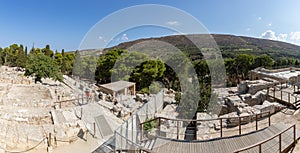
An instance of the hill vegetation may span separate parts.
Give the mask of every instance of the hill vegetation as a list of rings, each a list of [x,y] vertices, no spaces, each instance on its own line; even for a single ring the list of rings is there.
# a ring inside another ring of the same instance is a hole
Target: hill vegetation
[[[141,39],[134,41],[123,43],[113,47],[105,49],[100,54],[96,53],[91,54],[87,51],[65,52],[52,51],[49,44],[43,48],[31,48],[29,53],[26,46],[13,44],[8,47],[0,48],[0,64],[10,66],[22,67],[26,69],[25,75],[34,76],[37,81],[41,81],[41,78],[49,77],[55,80],[62,80],[61,74],[75,75],[83,79],[95,81],[100,84],[109,83],[114,75],[114,80],[126,79],[137,83],[137,91],[144,93],[148,93],[152,90],[148,88],[158,89],[161,83],[167,88],[174,89],[177,93],[176,98],[179,103],[181,95],[181,84],[179,78],[187,78],[191,79],[190,81],[199,83],[199,93],[198,111],[206,111],[208,104],[211,100],[216,101],[214,93],[211,90],[211,74],[207,62],[215,66],[221,65],[216,61],[211,59],[205,60],[197,47],[188,39],[184,36],[179,35],[175,36],[169,36],[158,38]],[[223,56],[226,70],[227,78],[227,86],[234,86],[242,80],[247,79],[249,71],[258,67],[265,67],[272,68],[280,66],[300,66],[300,47],[295,45],[276,41],[229,35],[212,35]],[[142,47],[138,50],[133,51],[128,48],[134,45],[149,40],[165,42],[174,46],[183,52],[173,54],[167,53],[168,49],[159,45],[155,46],[151,49]],[[192,72],[189,70],[194,69],[198,77],[196,78],[188,73],[178,73],[167,64],[165,62],[178,66],[182,72]],[[140,51],[151,52],[154,50],[164,56],[164,63],[159,56],[148,55]],[[208,48],[208,43],[202,43],[200,49],[206,51],[213,50],[217,48]],[[209,35],[191,35],[200,41],[205,39]],[[192,62],[191,66],[185,64],[186,60]],[[76,65],[73,64],[76,60]]]
[[[233,58],[237,54],[242,54],[247,53],[245,54],[261,55],[265,54],[271,57],[276,60],[276,59],[289,57],[292,58],[300,58],[300,46],[295,45],[283,42],[265,39],[254,38],[241,36],[228,35],[216,34],[212,34],[211,36],[215,41],[219,48],[222,53],[223,57],[228,58]],[[127,49],[135,44],[145,41],[152,40],[162,41],[173,45],[178,48],[182,51],[189,53],[188,54],[196,59],[202,57],[202,55],[199,55],[199,50],[186,36],[182,35],[173,35],[171,36],[167,36],[158,38],[154,38],[140,39],[133,41],[129,42],[125,42],[113,47],[105,49],[105,51],[113,49],[113,48],[118,49]],[[208,36],[204,34],[196,34],[194,35],[187,35],[189,36],[196,37],[200,42]],[[163,51],[163,48],[158,48]]]

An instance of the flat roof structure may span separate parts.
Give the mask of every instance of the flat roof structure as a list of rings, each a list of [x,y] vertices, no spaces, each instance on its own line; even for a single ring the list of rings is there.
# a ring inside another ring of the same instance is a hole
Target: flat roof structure
[[[122,94],[126,95],[128,94],[135,95],[136,90],[135,92],[136,87],[135,89],[135,84],[134,82],[130,82],[121,80],[122,81],[118,81],[110,83],[99,85],[100,89],[100,91],[104,92],[104,93],[113,95],[115,98],[116,94]]]
[[[294,83],[298,83],[300,79],[300,68],[291,67],[287,68],[277,69],[271,70],[263,68],[260,67],[255,69],[250,72],[250,76],[252,80],[256,80],[264,78],[270,78],[278,81],[282,83],[287,82]]]
[[[275,77],[286,79],[288,80],[289,78],[294,77],[298,77],[296,76],[300,75],[300,71],[296,70],[296,71],[287,70],[287,71],[278,72],[274,73],[269,73],[269,75],[271,75]]]

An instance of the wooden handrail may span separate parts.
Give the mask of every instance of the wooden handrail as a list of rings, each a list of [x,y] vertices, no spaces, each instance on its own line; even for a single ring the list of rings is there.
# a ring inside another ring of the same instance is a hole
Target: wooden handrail
[[[210,119],[202,119],[198,120],[190,119],[177,119],[171,118],[161,117],[157,117],[153,119],[151,119],[147,121],[140,123],[140,125],[143,124],[156,120],[161,119],[176,121],[192,122],[210,121],[218,120],[223,119],[221,120],[226,119],[235,119],[244,118],[251,117],[255,117],[255,115],[259,115],[270,114],[270,112],[265,112],[257,114],[256,114],[244,116],[229,117],[225,117]]]
[[[251,118],[245,122],[251,122],[255,121],[255,129],[258,130],[258,123],[260,118],[264,118],[268,117],[268,122],[269,122],[268,126],[272,125],[271,124],[271,121],[270,116],[271,118],[271,113],[269,112],[264,112],[262,113],[244,116],[232,117],[226,117],[211,119],[194,120],[190,119],[176,119],[163,117],[159,117],[143,122],[139,124],[140,134],[140,141],[143,141],[144,125],[145,124],[149,122],[155,121],[159,120],[158,129],[160,129],[161,121],[161,119],[168,120],[170,120],[176,122],[177,129],[175,133],[172,134],[176,134],[176,139],[179,140],[179,121],[188,122],[197,122],[213,121],[218,120],[220,123],[220,136],[222,139],[223,135],[223,120],[238,119],[238,125],[237,123],[239,134],[240,136],[242,133],[242,125],[245,121],[243,121],[244,118],[248,119]],[[262,116],[265,114],[267,114],[267,116]],[[160,130],[159,131],[160,133]]]
[[[281,138],[281,135],[292,128],[293,128],[294,136],[294,140],[293,145],[295,142],[295,133],[296,125],[294,124],[278,134],[267,139],[263,141],[257,143],[250,146],[239,149],[234,152],[235,153],[237,153],[251,149],[255,147],[259,147],[260,152],[259,150],[260,153],[261,153],[261,145],[277,137]],[[279,148],[281,148],[281,139],[279,142]],[[281,150],[280,151],[281,153]]]
[[[71,99],[60,101],[53,102],[56,103],[63,103],[72,101],[81,100],[83,98],[89,98],[87,96],[83,96],[83,97],[72,99]]]
[[[77,99],[68,99],[70,100],[59,101],[53,102],[56,103],[63,103],[73,101],[79,100]],[[81,98],[80,97],[80,99],[81,99]]]

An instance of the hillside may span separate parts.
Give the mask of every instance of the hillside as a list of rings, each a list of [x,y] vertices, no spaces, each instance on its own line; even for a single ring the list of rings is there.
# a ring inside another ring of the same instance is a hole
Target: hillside
[[[226,35],[218,34],[214,34],[210,36],[212,36],[221,50],[223,57],[232,57],[237,54],[242,53],[250,53],[256,55],[266,54],[270,56],[275,59],[282,57],[287,57],[300,58],[300,46],[295,45],[283,42],[264,39],[254,38],[242,36]],[[125,42],[113,47],[104,49],[104,52],[114,48],[123,49],[127,49],[131,46],[135,44],[149,40],[154,40],[163,41],[171,44],[180,49],[181,51],[189,53],[192,59],[197,59],[202,57],[201,53],[199,56],[199,51],[197,47],[188,39],[183,35],[171,35],[173,36],[168,36],[157,38],[152,38],[140,39],[133,41]],[[205,38],[207,38],[207,35],[199,34],[194,35],[188,35],[191,36],[200,42],[205,42]],[[162,51],[164,51],[164,48],[158,48]],[[204,45],[200,48],[205,48],[206,46]]]

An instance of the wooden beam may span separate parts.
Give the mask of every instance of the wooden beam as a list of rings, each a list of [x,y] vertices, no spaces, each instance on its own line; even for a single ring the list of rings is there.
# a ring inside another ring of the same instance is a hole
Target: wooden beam
[[[258,129],[258,114],[254,115],[257,117],[255,117],[256,123],[256,132]]]
[[[281,134],[279,134],[279,153],[281,153],[282,147],[282,145],[281,140],[282,142]]]
[[[222,131],[223,133],[222,129],[223,131],[222,126],[222,118],[220,118],[220,136],[222,139]]]
[[[239,117],[239,135],[241,135],[241,117]]]
[[[177,138],[179,141],[179,121],[177,119]]]

